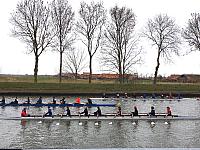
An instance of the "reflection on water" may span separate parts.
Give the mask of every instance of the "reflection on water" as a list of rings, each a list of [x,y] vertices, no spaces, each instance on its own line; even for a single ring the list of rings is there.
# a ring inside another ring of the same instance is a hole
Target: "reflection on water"
[[[200,120],[174,120],[166,122],[161,120],[154,121],[155,125],[151,121],[145,120],[147,121],[111,121],[107,120],[103,121],[81,121],[49,120],[38,121],[38,120],[17,121],[7,120],[1,120],[0,125],[0,148],[22,148],[26,149],[31,148],[55,148],[59,149],[66,148],[139,148],[159,148],[163,147],[168,148],[183,148],[181,147],[190,148],[196,148],[200,147]],[[192,116],[195,115],[200,115],[200,102],[195,100],[173,101],[139,101],[134,101],[130,100],[121,102],[123,112],[130,112],[134,105],[138,106],[139,112],[149,112],[152,105],[155,107],[157,112],[164,112],[167,105],[168,106],[172,107],[173,113]],[[23,107],[6,107],[0,109],[0,117],[8,117],[19,116],[20,112]],[[44,107],[40,108],[29,107],[27,112],[35,114],[41,114],[48,108]],[[116,108],[109,108],[103,107],[101,112],[114,112]],[[60,113],[65,110],[62,108],[53,108],[54,113]],[[72,114],[82,110],[82,108],[71,108]],[[90,112],[96,111],[96,108],[89,108]],[[107,103],[107,101],[99,101],[99,103]]]

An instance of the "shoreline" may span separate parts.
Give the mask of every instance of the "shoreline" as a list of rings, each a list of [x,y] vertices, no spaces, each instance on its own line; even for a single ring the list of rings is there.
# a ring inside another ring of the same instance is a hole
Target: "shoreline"
[[[127,92],[127,94],[126,94],[123,92],[110,92],[106,93],[98,92],[79,92],[50,92],[52,91],[46,92],[36,92],[18,91],[0,91],[0,96],[82,96],[99,97],[116,97],[116,94],[119,94],[120,97],[125,97],[126,95],[131,98],[135,98],[140,97],[144,95],[148,98],[153,96],[154,94],[156,97],[160,97],[163,93],[164,96],[169,96],[170,93],[173,98],[175,97],[188,98],[198,98],[200,97],[200,93],[184,92],[149,92],[131,92],[133,93]]]

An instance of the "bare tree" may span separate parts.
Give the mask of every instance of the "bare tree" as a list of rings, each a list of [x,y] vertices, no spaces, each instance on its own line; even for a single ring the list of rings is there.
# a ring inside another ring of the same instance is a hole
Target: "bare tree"
[[[63,54],[67,49],[68,51],[73,43],[74,39],[74,38],[71,33],[73,24],[74,16],[74,11],[73,13],[72,8],[68,3],[68,1],[64,0],[53,0],[52,5],[52,17],[54,28],[56,32],[56,38],[55,45],[54,45],[57,51],[59,52],[60,56],[60,62],[59,77],[59,81],[61,84],[62,80],[62,68]]]
[[[199,50],[200,52],[200,14],[198,13],[192,13],[191,16],[192,18],[188,20],[188,23],[186,28],[184,29],[183,30],[182,35],[183,37],[186,41],[187,42],[189,43],[189,46],[191,46],[191,51],[194,51]]]
[[[34,78],[34,82],[37,83],[38,65],[39,61],[39,57],[51,44],[53,37],[50,18],[50,11],[48,7],[43,4],[45,3],[41,0],[25,0],[23,1],[22,1],[17,4],[16,11],[11,14],[11,18],[10,21],[13,26],[12,32],[13,36],[17,37],[18,38],[28,45],[29,49],[29,53],[34,53],[35,57]]]
[[[157,47],[157,62],[155,70],[153,84],[156,85],[158,70],[160,66],[160,61],[161,57],[162,57],[168,60],[172,57],[172,53],[179,55],[179,48],[180,40],[179,35],[180,31],[178,27],[175,23],[175,20],[172,19],[166,15],[159,14],[161,15],[156,16],[153,20],[149,19],[144,34],[152,43],[153,46]]]
[[[67,72],[72,73],[75,79],[79,78],[78,77],[78,73],[82,71],[85,67],[86,69],[86,64],[84,62],[86,57],[84,53],[84,51],[82,51],[75,49],[70,50],[72,51],[68,51],[66,56],[64,68],[66,71]]]
[[[78,32],[81,37],[81,40],[86,47],[89,55],[89,66],[90,72],[89,79],[89,83],[91,83],[92,75],[92,59],[94,55],[97,51],[100,45],[100,42],[102,34],[102,26],[104,25],[105,19],[105,10],[102,3],[100,2],[97,3],[91,2],[91,5],[89,5],[84,2],[82,2],[81,5],[81,7],[79,11],[80,18],[77,23],[77,34]]]
[[[111,20],[108,24],[106,29],[105,36],[104,47],[101,51],[103,64],[108,67],[110,71],[116,71],[119,75],[119,79],[120,83],[123,83],[125,78],[125,74],[129,72],[133,66],[135,64],[139,62],[140,62],[141,58],[140,56],[141,50],[137,50],[137,44],[138,38],[137,40],[134,36],[135,20],[136,22],[135,15],[131,9],[124,7],[120,8],[116,6],[110,10]]]

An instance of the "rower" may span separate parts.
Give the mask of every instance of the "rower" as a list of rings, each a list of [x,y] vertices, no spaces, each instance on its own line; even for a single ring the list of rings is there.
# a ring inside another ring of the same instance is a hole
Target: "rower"
[[[54,98],[53,96],[52,104],[56,104],[55,96]]]
[[[78,97],[77,99],[76,97],[75,104],[80,104],[80,98]]]
[[[1,103],[1,105],[5,105],[5,98],[6,97],[2,96],[2,100],[0,101]]]
[[[118,99],[120,97],[119,93],[117,93],[116,96]]]
[[[98,110],[94,112],[94,116],[101,116],[102,115],[100,107],[98,105],[97,109]]]
[[[120,116],[122,115],[121,106],[116,107],[118,108],[117,113],[117,114],[115,115]]]
[[[16,96],[15,100],[10,103],[11,104],[18,104],[18,101]]]
[[[71,117],[71,112],[68,106],[67,107],[66,111],[65,109],[66,115],[67,116]]]
[[[151,106],[151,112],[147,115],[151,116],[155,116],[155,110],[153,106]]]
[[[134,112],[130,112],[132,113],[132,116],[138,116],[138,110],[136,106],[134,106]]]
[[[88,100],[88,104],[92,104],[92,101],[89,97]]]
[[[26,102],[25,100],[25,104],[30,104],[30,98],[28,97]]]
[[[172,116],[172,112],[170,108],[171,107],[165,107],[167,108],[166,115],[167,116]]]
[[[37,104],[42,104],[42,97],[40,96],[36,103]]]
[[[60,101],[61,104],[65,104],[65,97],[63,97]]]
[[[21,113],[21,117],[25,117],[30,116],[26,111],[26,107],[25,109],[24,107]]]
[[[152,99],[155,99],[156,97],[155,93],[152,93]]]
[[[126,99],[127,97],[128,99],[128,97],[127,93],[124,93]]]
[[[78,114],[84,114],[86,116],[90,115],[88,113],[88,109],[89,108],[85,107],[84,111]]]
[[[48,109],[47,113],[46,113],[42,116],[50,116],[50,118],[53,114],[51,109],[49,105],[48,107]]]

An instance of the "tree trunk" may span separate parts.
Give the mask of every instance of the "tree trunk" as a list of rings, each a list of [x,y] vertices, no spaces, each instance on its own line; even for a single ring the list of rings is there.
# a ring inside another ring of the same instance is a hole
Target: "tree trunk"
[[[123,79],[122,74],[122,65],[120,60],[121,60],[119,56],[119,65],[118,63],[119,67],[119,81],[121,85],[122,81],[122,77]]]
[[[90,71],[89,76],[89,85],[91,83],[92,77],[92,57],[90,55],[90,60],[89,67]]]
[[[158,50],[157,63],[155,70],[154,76],[153,85],[156,85],[157,81],[157,77],[158,71],[160,64],[159,60],[160,56],[160,50]]]
[[[34,75],[34,83],[37,83],[37,79],[38,69],[38,64],[39,58],[36,54],[35,56],[35,62]]]
[[[64,53],[60,52],[60,65],[59,78],[59,83],[63,82],[62,81],[62,54]]]

